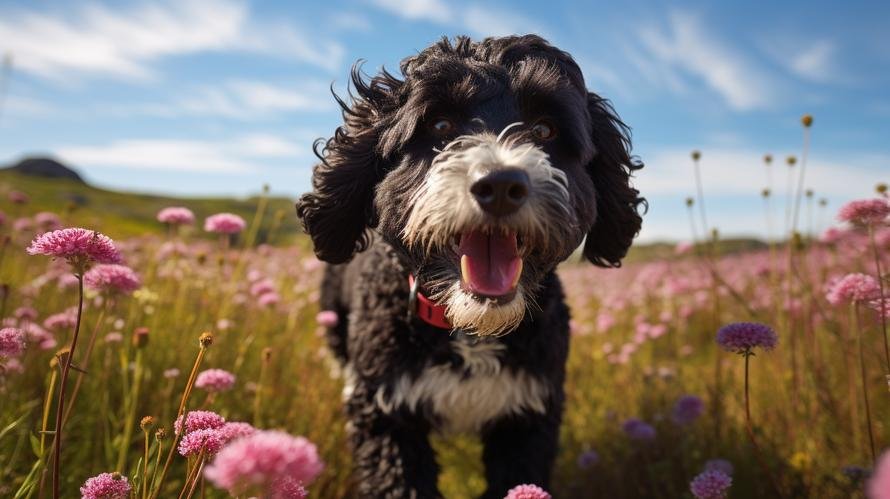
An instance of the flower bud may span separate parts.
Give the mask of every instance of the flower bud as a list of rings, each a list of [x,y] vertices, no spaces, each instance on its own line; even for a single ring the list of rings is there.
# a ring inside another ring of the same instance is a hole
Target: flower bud
[[[212,333],[208,332],[203,332],[199,337],[199,343],[202,348],[206,348],[210,347],[213,343],[213,337]]]

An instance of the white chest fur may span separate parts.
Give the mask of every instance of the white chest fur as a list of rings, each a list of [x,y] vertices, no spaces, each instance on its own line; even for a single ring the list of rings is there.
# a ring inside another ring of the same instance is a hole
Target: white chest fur
[[[454,344],[457,352],[463,359],[463,368],[455,369],[449,365],[428,366],[417,379],[402,374],[388,390],[378,389],[375,400],[379,407],[386,412],[391,412],[402,406],[414,411],[423,403],[429,404],[434,414],[443,420],[443,430],[450,432],[477,432],[486,423],[499,417],[529,411],[544,413],[547,388],[539,380],[525,372],[502,369],[498,355],[506,346],[497,342],[481,342],[473,344],[458,340]]]

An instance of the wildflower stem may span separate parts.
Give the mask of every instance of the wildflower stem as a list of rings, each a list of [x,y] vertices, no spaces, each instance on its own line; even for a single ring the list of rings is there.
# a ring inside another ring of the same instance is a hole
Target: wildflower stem
[[[186,406],[192,390],[198,371],[200,365],[206,352],[206,347],[202,344],[197,356],[182,396],[180,404],[177,412],[176,419],[183,415]],[[178,432],[174,432],[174,436],[165,463],[158,481],[158,485],[153,494],[151,499],[156,499],[159,495],[173,458],[178,442],[184,432],[183,430]]]
[[[81,323],[83,307],[83,272],[75,272],[78,282],[78,307],[74,332],[70,349],[65,359],[60,381],[59,394],[56,413],[54,440],[54,445],[52,483],[53,498],[58,499],[60,496],[60,490],[61,486],[60,481],[60,466],[63,432],[63,419],[65,404],[66,384],[75,352]]]
[[[87,349],[83,359],[78,365],[81,369],[86,370],[94,347],[97,334],[105,315],[106,308],[104,305],[100,311],[99,316],[94,327],[87,344]],[[66,424],[70,416],[85,374],[83,371],[78,371],[73,391],[72,391],[69,405],[63,417],[63,424]]]
[[[777,478],[763,460],[763,456],[755,436],[750,411],[749,380],[749,363],[750,357],[754,355],[749,349],[743,353],[745,360],[744,379],[745,419],[746,430],[755,452],[755,456],[757,461],[765,475],[769,477],[772,486],[777,497],[784,497],[778,484],[779,483]]]
[[[149,450],[150,446],[149,441],[149,433],[147,429],[143,429],[144,437],[144,454],[143,461],[142,484],[142,493],[140,497],[145,498],[147,494],[148,478],[148,472]]]
[[[876,457],[875,442],[873,432],[869,399],[864,355],[864,348],[862,338],[862,332],[860,318],[859,303],[854,301],[854,316],[859,355],[860,372],[865,408],[867,428],[868,432],[871,456],[873,465],[876,461]]]
[[[879,287],[880,296],[879,303],[879,313],[881,321],[883,342],[884,344],[886,368],[886,375],[890,375],[890,345],[888,345],[887,328],[887,298],[886,298],[879,251],[876,243],[874,231],[874,224],[868,224],[869,237],[873,252],[876,271],[876,275]]]

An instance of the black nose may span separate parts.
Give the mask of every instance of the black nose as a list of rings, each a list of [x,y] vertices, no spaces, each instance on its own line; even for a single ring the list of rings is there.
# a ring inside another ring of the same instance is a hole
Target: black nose
[[[524,171],[513,168],[495,170],[481,178],[472,184],[470,190],[481,208],[492,215],[499,216],[506,216],[516,212],[526,201],[529,195],[530,185],[529,177]]]

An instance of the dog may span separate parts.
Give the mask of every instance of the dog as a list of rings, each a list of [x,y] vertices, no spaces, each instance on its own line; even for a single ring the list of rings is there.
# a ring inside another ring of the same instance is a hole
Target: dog
[[[643,165],[631,152],[629,132],[608,101],[587,90],[581,70],[571,56],[535,34],[473,40],[466,37],[446,38],[401,62],[401,78],[385,70],[367,79],[358,63],[352,68],[349,102],[335,95],[345,121],[328,141],[317,141],[314,150],[320,161],[313,170],[312,191],[298,199],[296,211],[319,259],[329,263],[324,273],[319,305],[338,314],[339,321],[326,332],[330,349],[341,364],[346,379],[343,393],[359,497],[438,498],[438,465],[428,437],[433,433],[470,432],[481,436],[487,488],[482,498],[503,498],[509,489],[522,483],[549,487],[564,402],[565,365],[569,346],[569,313],[555,268],[581,246],[584,257],[597,266],[618,267],[639,230],[645,201],[631,184],[631,175]]]

